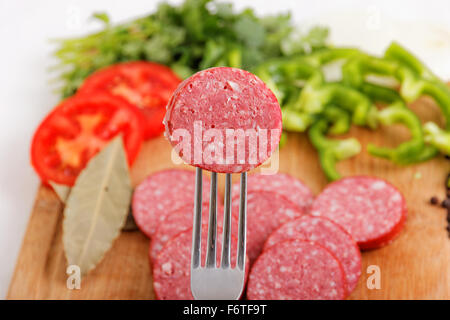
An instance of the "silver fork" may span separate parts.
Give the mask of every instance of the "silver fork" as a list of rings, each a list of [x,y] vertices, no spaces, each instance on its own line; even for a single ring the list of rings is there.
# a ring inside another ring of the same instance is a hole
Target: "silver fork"
[[[191,290],[194,298],[200,300],[232,300],[239,299],[242,293],[244,287],[246,246],[246,208],[247,176],[246,172],[241,173],[240,188],[239,218],[237,255],[236,266],[232,269],[230,256],[231,244],[231,174],[226,174],[224,209],[223,238],[222,244],[221,261],[220,266],[217,268],[216,257],[217,210],[217,172],[211,172],[211,183],[207,247],[205,267],[203,267],[201,261],[202,215],[202,169],[196,168],[196,182],[194,210],[191,262]]]

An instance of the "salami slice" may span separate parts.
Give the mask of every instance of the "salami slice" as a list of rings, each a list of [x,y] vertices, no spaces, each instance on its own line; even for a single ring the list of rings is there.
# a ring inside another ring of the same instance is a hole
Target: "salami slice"
[[[280,173],[276,174],[270,175],[257,174],[249,175],[247,182],[247,191],[271,191],[279,194],[285,197],[293,203],[299,206],[302,211],[308,211],[314,199],[314,196],[310,189],[301,181],[285,173]],[[232,188],[232,192],[233,196],[238,196],[240,191],[240,183],[235,183]]]
[[[169,241],[160,252],[154,261],[153,268],[153,283],[154,289],[157,299],[162,300],[192,300],[193,298],[191,293],[190,284],[191,247],[192,245],[192,228],[181,233]],[[231,265],[235,267],[237,251],[236,246],[237,241],[232,241],[231,250]],[[207,233],[203,231],[202,244],[202,250],[203,262],[206,255],[206,245]],[[221,237],[218,237],[217,246],[217,258],[218,264],[220,263],[221,241]],[[248,263],[246,263],[246,271],[248,274]]]
[[[247,298],[250,300],[337,300],[344,299],[346,294],[346,284],[342,267],[340,263],[332,253],[325,248],[316,243],[299,240],[288,240],[276,244],[261,254],[253,265],[249,278],[247,289]]]
[[[265,244],[264,251],[276,244],[286,240],[296,239],[314,242],[328,249],[340,262],[343,268],[345,274],[347,286],[346,286],[348,295],[353,291],[357,284],[361,273],[361,255],[358,246],[349,233],[348,233],[340,226],[325,218],[306,215],[294,220],[286,223],[280,227],[270,235]]]
[[[166,243],[175,236],[181,232],[192,228],[193,224],[193,206],[188,205],[169,214],[164,221],[160,224],[152,238],[150,252],[150,257],[153,261]],[[202,223],[207,225],[209,221],[209,203],[204,203],[202,207]],[[217,211],[217,224],[220,229],[223,224],[223,207],[219,204]],[[232,223],[235,218],[232,217]]]
[[[345,178],[335,182],[326,187],[318,196],[314,202],[311,211],[312,215],[326,217],[340,225],[349,232],[358,244],[361,249],[372,249],[380,247],[392,241],[399,233],[402,229],[407,213],[407,209],[405,200],[402,194],[393,186],[387,182],[377,178],[360,176]]]
[[[244,70],[226,67],[205,69],[195,74],[180,84],[168,104],[164,122],[166,130],[165,135],[178,152],[181,158],[189,164],[211,171],[227,173],[236,173],[250,170],[264,162],[278,146],[282,131],[281,110],[276,97],[268,87],[256,76]]]
[[[284,197],[276,193],[268,191],[249,191],[247,195],[247,253],[252,263],[255,260],[262,250],[265,242],[267,238],[273,231],[284,223],[302,216],[305,212],[300,211],[298,207]],[[233,212],[236,216],[239,211],[239,203],[238,199],[233,199]]]
[[[147,177],[135,190],[132,201],[132,210],[134,219],[137,225],[142,232],[149,237],[152,237],[158,226],[165,218],[169,213],[189,204],[193,209],[195,192],[195,172],[190,170],[168,169],[153,174]],[[205,175],[203,182],[203,199],[209,199],[209,181]]]

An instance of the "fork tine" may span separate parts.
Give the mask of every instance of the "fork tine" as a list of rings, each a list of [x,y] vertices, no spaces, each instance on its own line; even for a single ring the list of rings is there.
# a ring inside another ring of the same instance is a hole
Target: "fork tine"
[[[246,213],[246,204],[247,176],[245,172],[241,176],[240,207],[239,212],[238,259],[235,269],[230,267],[231,231],[231,174],[227,174],[226,178],[226,182],[224,218],[224,228],[221,267],[216,266],[217,204],[217,173],[211,172],[210,208],[206,260],[205,267],[202,267],[201,258],[201,231],[202,227],[201,220],[201,197],[198,193],[202,188],[200,179],[202,178],[201,170],[197,169],[196,182],[196,192],[194,220],[194,227],[197,232],[193,233],[194,238],[193,243],[194,248],[197,241],[197,247],[193,251],[191,269],[191,288],[192,296],[196,299],[208,300],[215,299],[239,299],[243,292],[245,276]],[[193,264],[197,261],[197,265]]]
[[[246,244],[246,223],[247,203],[246,199],[247,193],[247,172],[242,172],[240,180],[240,193],[239,214],[238,247],[237,267],[244,271],[245,266]]]
[[[201,250],[202,213],[202,168],[196,168],[195,189],[194,209],[192,243],[191,264],[191,268],[196,268],[200,266]]]
[[[208,240],[206,258],[206,267],[216,267],[216,244],[217,222],[217,173],[212,171],[211,176],[211,185],[210,198],[209,213],[208,236]]]
[[[222,255],[221,260],[221,268],[228,268],[230,265],[230,258],[231,236],[231,174],[227,172],[226,176],[225,191],[224,207],[223,228]]]

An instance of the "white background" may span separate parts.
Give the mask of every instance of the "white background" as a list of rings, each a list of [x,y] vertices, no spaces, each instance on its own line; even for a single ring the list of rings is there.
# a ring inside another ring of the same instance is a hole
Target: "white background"
[[[95,11],[107,11],[115,22],[146,14],[155,8],[157,1],[129,0],[125,1],[99,0],[67,1],[62,0],[18,1],[0,0],[0,217],[0,299],[5,297],[32,206],[39,180],[29,164],[29,149],[31,137],[40,120],[57,103],[58,98],[49,82],[52,77],[47,70],[54,62],[51,58],[51,52],[54,48],[48,39],[82,34],[100,27],[88,17]],[[431,67],[437,74],[450,80],[450,2],[445,0],[410,1],[349,1],[296,1],[292,0],[260,1],[234,1],[238,7],[253,6],[260,14],[291,10],[295,19],[301,27],[317,23],[330,26],[332,42],[337,45],[355,45],[376,54],[381,53],[391,40],[396,39],[411,49]]]

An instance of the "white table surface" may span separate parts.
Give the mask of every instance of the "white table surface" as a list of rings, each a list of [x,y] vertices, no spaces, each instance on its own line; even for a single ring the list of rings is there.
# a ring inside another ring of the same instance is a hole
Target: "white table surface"
[[[52,78],[47,69],[54,63],[50,55],[53,48],[48,39],[77,35],[99,28],[99,24],[88,19],[93,11],[107,11],[115,22],[150,12],[156,5],[157,1],[130,0],[126,1],[100,0],[65,1],[61,0],[19,1],[0,0],[0,107],[2,111],[0,118],[0,199],[0,298],[5,298],[39,182],[29,163],[29,150],[31,137],[40,120],[59,100],[48,81]],[[414,1],[360,1],[356,0],[338,1],[297,1],[293,0],[261,1],[234,1],[238,7],[253,6],[260,14],[291,10],[300,27],[319,23],[331,27],[331,41],[337,45],[355,45],[375,54],[381,53],[391,40],[397,40],[411,49],[442,77],[450,80],[450,2],[442,0]]]

